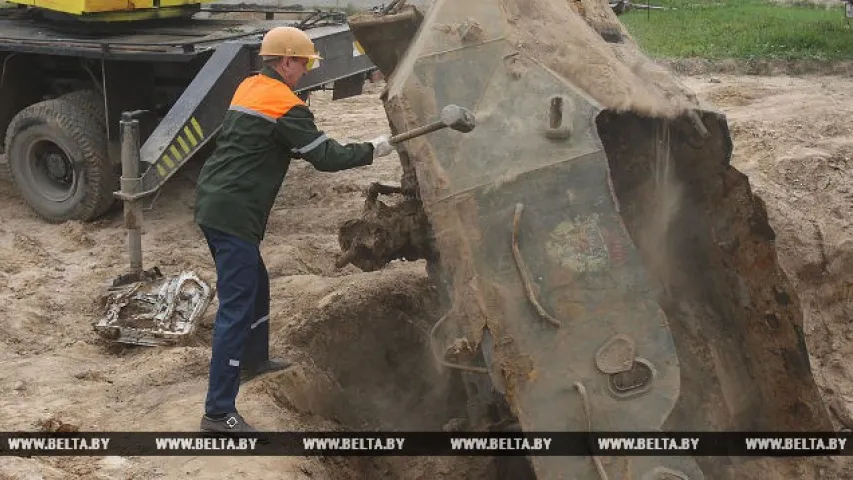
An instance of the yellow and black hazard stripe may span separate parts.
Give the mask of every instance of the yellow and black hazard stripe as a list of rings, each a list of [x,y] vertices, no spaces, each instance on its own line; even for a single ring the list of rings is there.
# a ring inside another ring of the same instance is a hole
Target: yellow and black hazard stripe
[[[168,147],[164,151],[155,163],[155,167],[159,176],[164,178],[181,165],[183,160],[205,139],[205,133],[200,124],[195,117],[191,117],[188,122],[179,132]]]

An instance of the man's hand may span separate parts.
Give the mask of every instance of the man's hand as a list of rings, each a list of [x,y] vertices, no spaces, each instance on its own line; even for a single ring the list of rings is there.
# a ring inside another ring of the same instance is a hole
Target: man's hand
[[[374,158],[382,157],[390,154],[394,149],[392,145],[388,141],[389,137],[385,134],[370,141],[373,146],[374,152]]]

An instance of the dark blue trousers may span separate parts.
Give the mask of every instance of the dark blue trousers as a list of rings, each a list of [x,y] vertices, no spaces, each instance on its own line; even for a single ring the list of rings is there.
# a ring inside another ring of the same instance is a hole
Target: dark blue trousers
[[[207,227],[201,226],[216,265],[217,279],[216,283],[219,303],[214,325],[208,389],[205,406],[205,413],[211,415],[237,412],[235,404],[240,384],[240,367],[251,368],[269,359],[269,308],[270,298],[268,273],[260,254],[259,246],[235,236]]]

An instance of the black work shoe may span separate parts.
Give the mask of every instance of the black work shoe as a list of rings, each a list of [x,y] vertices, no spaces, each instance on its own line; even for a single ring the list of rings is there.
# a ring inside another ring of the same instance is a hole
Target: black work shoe
[[[240,377],[242,382],[248,381],[260,375],[274,372],[284,370],[292,364],[289,360],[283,359],[269,359],[257,365],[241,367]]]
[[[212,418],[205,416],[202,417],[200,428],[203,432],[218,433],[228,435],[253,434],[258,431],[245,421],[239,413],[228,413],[224,418]]]

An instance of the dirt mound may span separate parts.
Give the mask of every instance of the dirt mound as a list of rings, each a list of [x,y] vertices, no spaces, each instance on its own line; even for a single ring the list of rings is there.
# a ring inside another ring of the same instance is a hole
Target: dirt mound
[[[430,353],[429,332],[438,315],[435,289],[426,278],[421,265],[406,265],[383,272],[316,281],[323,284],[312,300],[293,321],[279,331],[281,346],[296,362],[296,366],[275,377],[251,387],[251,393],[267,392],[279,404],[308,416],[334,422],[329,428],[351,431],[440,431],[448,421],[464,415],[465,399],[449,373],[438,371]],[[482,458],[404,458],[370,459],[367,463],[350,459],[345,462],[365,477],[378,471],[407,478],[494,478],[494,460]]]
[[[667,59],[660,59],[656,62],[667,69],[680,74],[695,76],[709,74],[747,75],[777,76],[788,75],[800,76],[807,75],[850,75],[853,71],[853,62],[836,60],[815,60],[811,59],[791,60],[759,58],[747,59],[727,59],[717,60],[697,58],[671,60]]]
[[[733,165],[748,175],[755,193],[765,200],[769,218],[775,232],[779,262],[796,288],[803,312],[803,328],[816,380],[839,428],[853,428],[853,372],[846,361],[853,352],[848,340],[852,338],[849,322],[853,309],[850,278],[853,271],[853,226],[849,220],[853,212],[853,165],[850,160],[853,150],[850,133],[853,128],[853,108],[848,100],[853,83],[847,77],[777,77],[771,78],[718,76],[713,78],[686,78],[686,82],[702,99],[713,103],[721,91],[744,91],[763,94],[754,95],[749,105],[720,105],[727,113],[734,137]],[[845,459],[835,459],[818,470],[795,476],[802,478],[848,478],[852,464]]]
[[[341,420],[352,428],[409,428],[414,430],[441,427],[446,420],[439,411],[425,412],[424,406],[430,404],[429,395],[441,396],[440,377],[428,354],[427,341],[429,330],[436,315],[434,293],[417,265],[414,272],[409,268],[375,274],[364,274],[328,282],[319,294],[320,298],[304,309],[301,315],[282,330],[292,355],[324,373],[304,375],[292,372],[296,381],[288,382],[290,375],[284,376],[277,381],[291,384],[281,389],[281,399],[292,405],[298,405],[305,401],[295,398],[287,400],[290,394],[301,396],[306,392],[322,389],[323,385],[311,386],[312,379],[334,379],[333,384],[340,386],[340,392],[324,392],[308,402],[312,407],[307,412]]]
[[[696,105],[694,96],[666,71],[645,56],[604,0],[505,0],[501,3],[507,11],[510,28],[509,39],[522,51],[572,82],[589,94],[605,108],[620,111],[630,110],[650,116],[675,116]]]
[[[760,99],[765,98],[775,92],[773,90],[765,87],[749,88],[742,88],[730,86],[724,86],[711,92],[707,99],[717,107],[739,107],[746,106]]]

